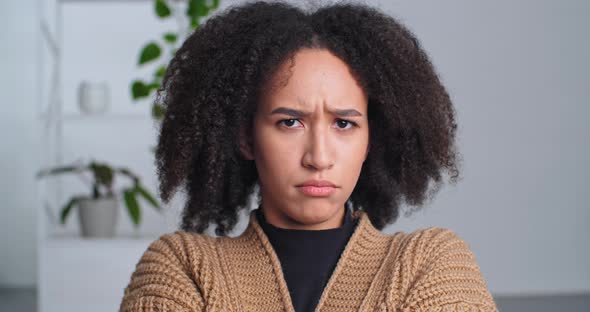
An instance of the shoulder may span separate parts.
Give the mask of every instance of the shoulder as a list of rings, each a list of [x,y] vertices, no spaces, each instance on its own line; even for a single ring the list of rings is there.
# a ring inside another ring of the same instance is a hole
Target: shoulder
[[[168,306],[174,308],[170,310],[198,310],[203,307],[203,295],[207,290],[202,285],[202,280],[210,271],[214,271],[214,267],[208,259],[214,258],[208,255],[214,249],[215,239],[207,236],[180,231],[164,234],[150,244],[139,260],[125,290],[120,311],[143,311],[141,307],[152,306]]]
[[[401,233],[395,234],[400,236],[398,240],[397,260],[406,263],[413,263],[415,271],[411,272],[414,278],[420,278],[420,275],[427,274],[448,270],[459,269],[469,271],[476,275],[480,274],[479,267],[475,256],[466,240],[461,237],[451,229],[439,227],[430,227],[419,229],[409,233]],[[438,269],[433,272],[434,268]]]
[[[176,231],[163,234],[157,239],[152,242],[155,243],[161,241],[176,241],[197,242],[208,243],[208,244],[217,242],[217,238],[205,234],[201,234],[180,230],[176,230]]]
[[[194,273],[193,267],[204,267],[201,265],[213,258],[210,254],[214,253],[218,239],[202,234],[193,233],[179,230],[174,232],[163,234],[157,239],[151,242],[137,263],[136,268],[139,269],[144,265],[148,264],[153,266],[156,265],[189,273]],[[194,278],[194,276],[189,277]]]
[[[430,238],[435,239],[443,237],[450,237],[459,238],[457,234],[452,230],[448,228],[441,227],[435,226],[430,227],[420,228],[408,233],[399,232],[403,234],[408,238],[412,238],[419,237],[422,239],[428,239]]]
[[[427,228],[419,229],[409,233],[401,233],[403,248],[417,250],[415,251],[420,251],[423,256],[431,255],[445,251],[456,249],[469,249],[468,243],[451,229],[440,227],[429,227]]]
[[[217,255],[216,246],[219,239],[203,234],[181,231],[176,231],[161,235],[159,238],[151,242],[139,260],[136,266],[136,272],[140,272],[143,270],[154,271],[158,270],[171,271],[189,281],[198,285],[202,279],[212,275],[216,268],[219,264]]]
[[[407,282],[402,284],[407,285],[407,289],[396,290],[407,295],[403,298],[398,298],[404,307],[421,308],[416,311],[428,311],[442,307],[456,309],[467,307],[480,309],[477,311],[496,311],[495,304],[491,295],[488,290],[475,256],[467,242],[452,230],[440,227],[430,227],[407,233],[399,232],[393,235],[398,237],[398,251],[396,255],[396,261],[403,269],[403,274],[396,276]]]
[[[191,269],[197,264],[201,264],[208,261],[211,258],[210,255],[215,252],[216,245],[218,244],[218,239],[204,234],[200,234],[178,230],[178,231],[163,234],[157,239],[150,243],[140,262],[146,258],[157,258],[166,259],[167,262],[173,263],[186,269]]]

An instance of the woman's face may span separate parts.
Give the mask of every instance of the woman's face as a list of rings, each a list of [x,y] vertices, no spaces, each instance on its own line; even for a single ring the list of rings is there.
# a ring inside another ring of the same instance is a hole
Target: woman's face
[[[367,96],[350,73],[347,64],[327,50],[319,49],[303,49],[295,54],[294,63],[287,61],[279,69],[262,96],[255,115],[250,141],[242,137],[241,150],[246,157],[255,161],[259,177],[263,213],[268,222],[280,228],[320,230],[339,227],[342,221],[345,203],[350,196],[355,186],[368,151],[369,139],[369,128],[367,116]]]

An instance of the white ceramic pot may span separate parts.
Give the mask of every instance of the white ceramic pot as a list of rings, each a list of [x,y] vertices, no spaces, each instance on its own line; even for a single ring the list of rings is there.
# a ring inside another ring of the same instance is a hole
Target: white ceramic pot
[[[110,103],[110,95],[109,88],[106,82],[96,83],[94,82],[82,81],[79,86],[78,90],[79,104],[80,111],[86,114],[96,114],[105,113],[109,109]]]
[[[118,202],[117,198],[113,196],[104,198],[94,199],[89,198],[80,200],[78,205],[79,213],[79,219],[81,227],[82,236],[91,238],[110,238],[114,237],[118,214]]]

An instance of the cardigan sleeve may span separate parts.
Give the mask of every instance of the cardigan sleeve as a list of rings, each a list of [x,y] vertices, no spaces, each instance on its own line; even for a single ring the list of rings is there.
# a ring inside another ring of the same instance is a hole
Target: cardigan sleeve
[[[402,311],[477,311],[494,312],[498,311],[492,296],[488,290],[475,257],[467,243],[450,230],[436,227],[432,227],[417,233],[414,244],[416,252],[415,256],[416,273],[403,303]]]
[[[157,240],[151,243],[140,259],[135,270],[132,274],[128,285],[125,289],[123,298],[119,310],[123,312],[145,312],[202,311],[204,305],[201,293],[188,268],[189,259],[186,250],[187,243],[181,234],[175,233],[164,235]]]

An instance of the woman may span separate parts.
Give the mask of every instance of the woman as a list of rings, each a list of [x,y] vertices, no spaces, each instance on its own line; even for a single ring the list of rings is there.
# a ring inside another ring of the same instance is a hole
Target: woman
[[[151,244],[140,260],[127,288],[120,308],[124,311],[497,311],[475,259],[467,244],[450,230],[434,227],[409,233],[383,234],[380,230],[397,219],[401,202],[418,207],[437,191],[446,172],[454,184],[458,178],[458,153],[455,148],[456,121],[451,101],[430,62],[414,36],[394,19],[370,7],[349,4],[328,6],[309,13],[286,4],[257,2],[235,7],[211,19],[188,38],[170,64],[157,100],[166,108],[156,154],[161,196],[167,202],[179,186],[184,186],[188,199],[182,215],[182,230],[167,234]],[[258,195],[258,208],[250,212],[248,228],[237,237],[226,236],[235,227],[239,210],[249,208],[252,193]],[[202,234],[213,224],[218,238]]]

